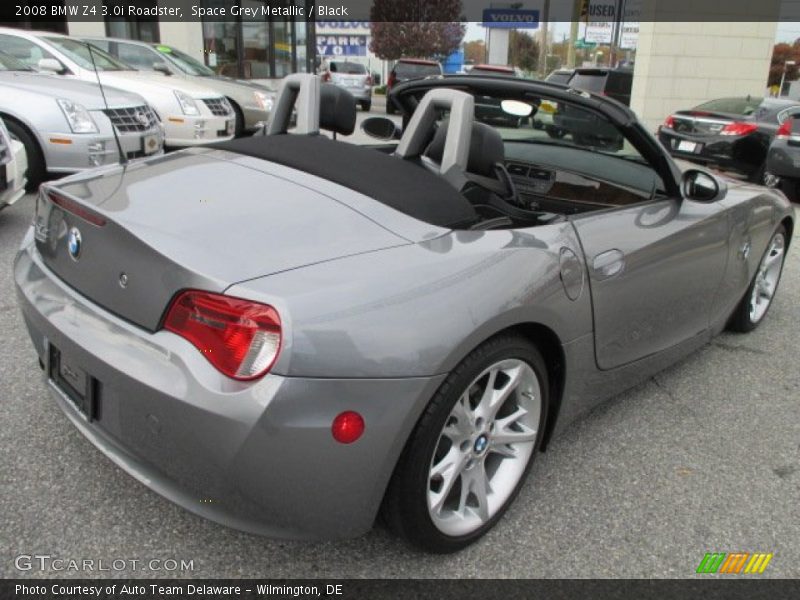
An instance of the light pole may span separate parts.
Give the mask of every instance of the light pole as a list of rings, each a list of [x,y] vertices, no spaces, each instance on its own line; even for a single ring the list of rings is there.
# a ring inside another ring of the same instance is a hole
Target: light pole
[[[783,96],[783,90],[784,82],[786,74],[788,67],[796,65],[796,61],[788,60],[784,62],[784,65],[778,93],[778,97]]]

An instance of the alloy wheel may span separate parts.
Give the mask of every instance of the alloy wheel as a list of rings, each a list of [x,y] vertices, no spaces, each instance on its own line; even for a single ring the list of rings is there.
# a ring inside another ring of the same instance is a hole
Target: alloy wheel
[[[471,382],[456,401],[442,429],[429,468],[427,498],[429,515],[436,528],[447,535],[462,536],[474,532],[490,520],[503,506],[514,491],[525,472],[536,444],[542,408],[542,395],[539,381],[532,367],[520,359],[505,359],[490,366]]]
[[[785,238],[783,232],[778,232],[772,239],[768,248],[758,268],[755,279],[749,305],[749,316],[752,323],[758,323],[766,313],[773,299],[781,274],[785,249]]]

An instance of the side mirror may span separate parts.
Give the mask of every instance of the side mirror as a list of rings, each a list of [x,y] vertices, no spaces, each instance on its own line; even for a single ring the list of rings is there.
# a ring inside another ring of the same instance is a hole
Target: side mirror
[[[361,122],[361,128],[368,136],[385,141],[398,140],[401,136],[401,131],[392,120],[385,117],[370,117]]]
[[[170,76],[174,74],[167,64],[163,62],[155,62],[152,66],[153,70],[159,72],[163,73],[165,75]]]
[[[63,74],[66,70],[60,61],[54,58],[42,58],[38,60],[37,67],[39,71],[49,72],[59,74]]]
[[[695,169],[691,169],[684,172],[681,181],[681,189],[684,197],[691,200],[700,201],[711,201],[717,198],[720,193],[720,185],[717,179],[708,173]]]

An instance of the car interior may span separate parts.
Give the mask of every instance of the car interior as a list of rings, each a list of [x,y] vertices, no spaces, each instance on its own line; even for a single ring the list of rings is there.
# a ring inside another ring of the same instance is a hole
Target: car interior
[[[577,106],[564,107],[542,98],[519,100],[483,97],[467,91],[441,87],[427,91],[413,101],[415,105],[398,141],[365,147],[315,134],[324,129],[335,136],[353,134],[356,118],[355,102],[349,92],[330,84],[321,84],[316,76],[301,74],[288,77],[277,96],[272,119],[263,134],[212,145],[217,148],[258,157],[308,172],[362,193],[418,219],[447,228],[484,230],[528,227],[558,222],[572,215],[646,202],[664,194],[660,176],[610,122]],[[519,121],[506,127],[494,126],[496,118],[478,118],[477,104],[517,113]],[[296,107],[298,125],[290,131],[289,116]]]

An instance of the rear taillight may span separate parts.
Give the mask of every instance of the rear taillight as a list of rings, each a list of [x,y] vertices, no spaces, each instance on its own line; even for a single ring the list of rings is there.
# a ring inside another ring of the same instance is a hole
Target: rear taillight
[[[321,76],[321,81],[325,82],[329,82],[331,78],[331,76],[329,72],[324,72]]]
[[[371,75],[367,75],[366,80],[366,85],[368,86],[372,86],[373,84],[373,79]]]
[[[164,328],[188,340],[203,354],[210,363],[226,376],[239,380],[251,380],[264,376],[276,361],[281,345],[281,323],[277,311],[271,306],[214,293],[194,290],[187,290],[178,294],[172,302],[164,322]]]
[[[776,139],[787,139],[791,136],[793,119],[790,117],[783,122],[779,128],[776,133]]]
[[[720,135],[727,136],[740,136],[749,134],[757,130],[758,126],[752,123],[738,122],[732,122],[724,126],[720,132]]]
[[[106,219],[101,215],[89,209],[77,202],[52,190],[47,190],[46,194],[49,199],[54,205],[58,206],[65,211],[82,219],[96,226],[101,227],[106,225]]]
[[[387,89],[391,89],[394,85],[396,82],[396,74],[393,72],[391,72],[388,78],[387,83]]]
[[[674,127],[675,120],[673,115],[669,115],[665,120],[663,124],[663,127],[673,129]]]

